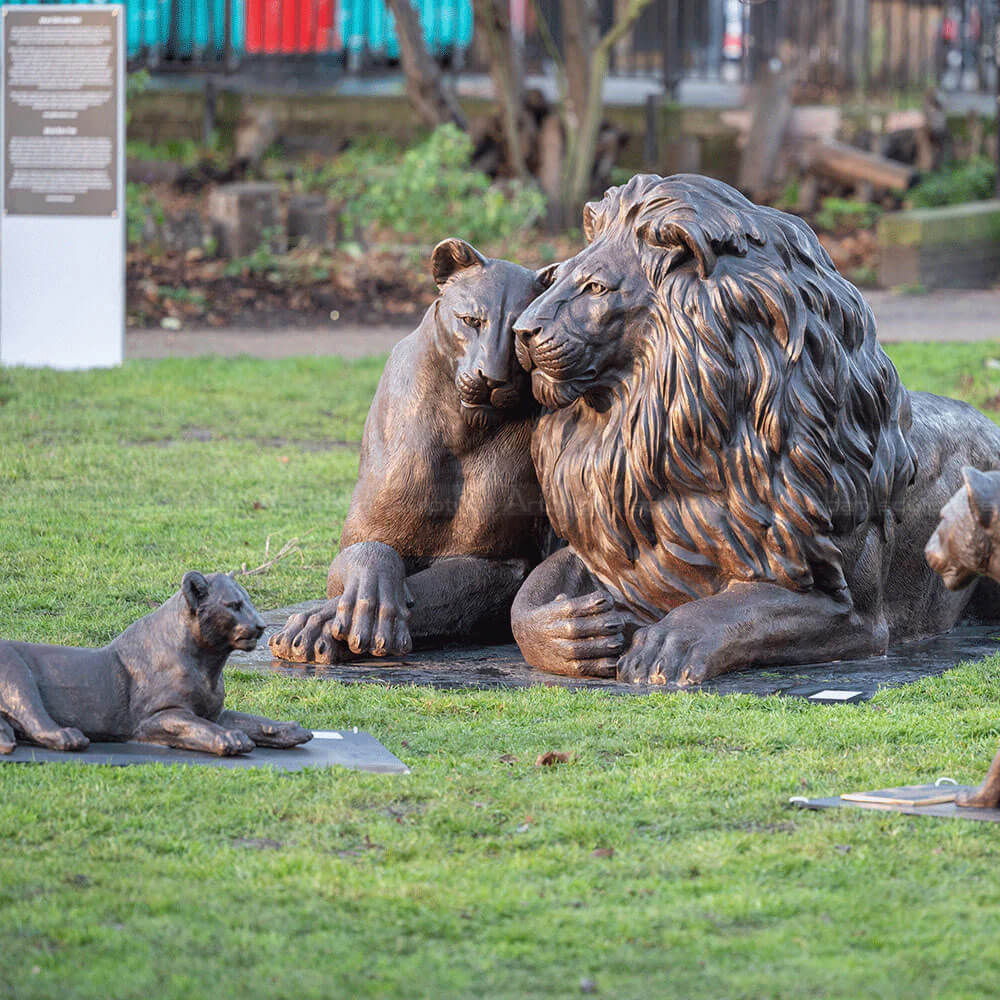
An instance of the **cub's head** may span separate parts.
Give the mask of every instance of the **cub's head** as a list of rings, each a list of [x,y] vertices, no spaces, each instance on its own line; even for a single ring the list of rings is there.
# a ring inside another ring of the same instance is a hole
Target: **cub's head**
[[[229,575],[220,573],[204,574],[191,570],[182,579],[181,591],[190,613],[190,627],[199,645],[217,652],[228,652],[234,649],[253,650],[264,631],[265,626],[246,591]]]
[[[965,466],[962,470],[964,485],[948,501],[940,512],[941,520],[925,548],[925,556],[932,569],[941,575],[946,586],[953,591],[962,588],[978,575],[985,574],[997,579],[1000,572],[1000,547],[994,544],[1000,532],[1000,473],[986,473]]]
[[[465,419],[470,426],[481,428],[491,426],[512,415],[529,396],[526,377],[514,357],[513,322],[542,289],[540,277],[533,272],[508,261],[487,259],[464,240],[445,239],[434,248],[431,259],[432,273],[441,293],[433,306],[438,352],[449,362]]]

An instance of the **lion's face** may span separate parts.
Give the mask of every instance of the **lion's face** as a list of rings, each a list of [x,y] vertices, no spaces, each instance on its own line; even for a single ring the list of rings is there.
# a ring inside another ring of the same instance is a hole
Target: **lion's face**
[[[439,351],[452,367],[455,385],[466,421],[473,427],[493,426],[514,413],[527,395],[527,378],[514,359],[513,322],[542,288],[535,273],[508,261],[487,259],[463,240],[449,239],[437,245],[432,256],[433,274],[441,289],[435,308]]]
[[[264,631],[265,625],[246,591],[230,576],[219,573],[204,575],[193,571],[186,574],[182,582],[182,593],[196,621],[195,629],[199,644],[206,648],[220,653],[236,649],[247,651],[253,650]]]
[[[598,240],[568,261],[549,269],[545,276],[550,287],[519,316],[515,324],[517,360],[530,375],[532,391],[539,403],[553,410],[569,405],[582,396],[593,405],[599,405],[603,392],[621,381],[626,370],[630,369],[637,341],[644,326],[643,319],[652,308],[654,293],[640,264],[635,241],[623,238]]]

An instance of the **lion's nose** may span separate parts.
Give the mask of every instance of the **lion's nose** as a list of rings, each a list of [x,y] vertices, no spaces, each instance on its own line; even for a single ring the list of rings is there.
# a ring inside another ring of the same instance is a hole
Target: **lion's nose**
[[[529,341],[537,336],[541,331],[541,326],[536,326],[534,327],[516,327],[514,331],[517,336],[524,341]]]
[[[477,372],[479,379],[491,390],[498,388],[506,384],[506,379],[499,378],[489,375],[480,368]]]

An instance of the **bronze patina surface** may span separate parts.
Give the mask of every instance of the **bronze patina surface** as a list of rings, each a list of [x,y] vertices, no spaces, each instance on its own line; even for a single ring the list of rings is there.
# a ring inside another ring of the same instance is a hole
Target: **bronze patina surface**
[[[326,602],[316,612],[293,615],[269,644],[275,656],[297,662],[332,663],[354,655],[392,656],[407,653],[413,645],[458,636],[481,642],[510,635],[509,612],[512,599],[531,568],[542,558],[547,526],[529,447],[535,407],[524,373],[513,358],[513,321],[542,289],[535,273],[506,261],[488,259],[462,240],[448,239],[433,249],[431,271],[442,292],[416,329],[393,350],[380,381],[363,432],[359,477],[341,537],[341,550],[330,568]]]
[[[874,317],[859,291],[840,275],[810,228],[799,218],[753,204],[724,183],[694,175],[638,176],[585,209],[586,248],[550,274],[550,287],[518,318],[516,352],[544,409],[531,439],[534,460],[553,531],[570,544],[534,569],[513,603],[512,630],[528,663],[549,671],[641,682],[697,683],[742,667],[848,659],[880,654],[895,643],[947,631],[968,609],[993,622],[1000,611],[997,586],[988,580],[949,592],[922,557],[942,504],[962,482],[962,465],[993,469],[1000,465],[1000,429],[966,403],[906,390],[877,341]]]
[[[253,650],[265,627],[245,590],[228,575],[190,572],[183,577],[181,589],[154,612],[134,623],[103,649],[86,649],[0,640],[0,753],[12,753],[17,737],[53,750],[80,751],[94,741],[113,742],[138,741],[222,755],[248,753],[256,746],[288,748],[310,741],[312,734],[295,722],[282,722],[224,709],[223,667],[232,650]]]
[[[940,510],[940,522],[926,546],[926,558],[933,570],[939,573],[949,589],[961,592],[968,590],[981,575],[995,581],[1000,579],[1000,472],[982,472],[970,466],[962,469],[964,483]],[[964,807],[993,808],[1000,805],[1000,753],[998,751],[981,785],[974,789],[963,789],[956,797],[956,805]]]

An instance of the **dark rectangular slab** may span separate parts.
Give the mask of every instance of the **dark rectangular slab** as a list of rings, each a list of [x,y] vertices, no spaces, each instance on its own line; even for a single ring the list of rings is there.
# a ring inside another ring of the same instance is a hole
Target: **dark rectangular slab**
[[[273,659],[266,640],[283,626],[290,614],[318,607],[319,602],[308,603],[263,613],[269,628],[253,653],[234,652],[228,661],[231,668],[357,683],[369,682],[392,685],[427,685],[443,688],[521,688],[539,684],[577,689],[595,689],[617,694],[644,694],[677,689],[676,685],[630,685],[611,680],[559,677],[528,666],[515,645],[455,645],[433,650],[417,650],[404,659],[370,657],[332,665],[298,664]],[[803,698],[822,704],[847,704],[871,698],[880,688],[898,686],[943,673],[965,661],[979,659],[1000,651],[1000,626],[962,625],[944,635],[894,647],[884,656],[822,664],[807,664],[740,670],[706,682],[699,690],[721,694],[748,693],[760,696],[778,695]]]
[[[283,771],[298,771],[311,767],[324,768],[338,766],[370,772],[408,774],[409,768],[367,732],[353,730],[316,732],[313,740],[301,746],[285,750],[258,747],[249,754],[223,757],[144,743],[94,743],[84,752],[56,751],[26,744],[18,744],[10,755],[0,755],[0,763],[72,763],[86,765],[98,764],[120,766],[160,763],[167,764],[198,765],[228,769],[240,769],[268,767]]]
[[[792,803],[806,809],[815,810],[835,808],[851,808],[874,811],[893,812],[937,818],[961,819],[982,822],[1000,823],[1000,809],[987,809],[960,807],[953,802],[934,805],[918,806],[902,804],[867,803],[846,800],[839,797],[808,799],[792,799]],[[967,786],[956,786],[953,791],[962,791]],[[937,786],[929,785],[927,791],[933,791]]]

